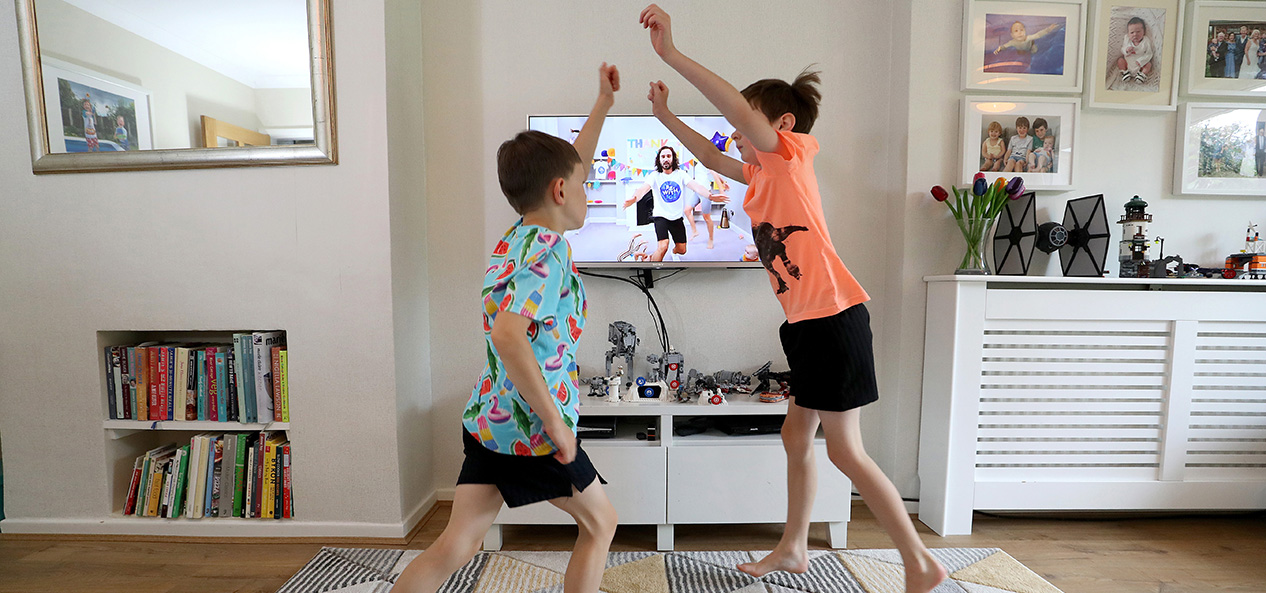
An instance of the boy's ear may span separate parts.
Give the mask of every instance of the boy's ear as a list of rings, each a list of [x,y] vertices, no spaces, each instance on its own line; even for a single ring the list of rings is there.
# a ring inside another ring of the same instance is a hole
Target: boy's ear
[[[796,121],[794,114],[789,112],[782,115],[776,122],[778,131],[789,131],[794,129]]]
[[[550,185],[550,198],[554,203],[559,205],[563,204],[564,193],[563,191],[565,179],[561,177],[553,179]]]

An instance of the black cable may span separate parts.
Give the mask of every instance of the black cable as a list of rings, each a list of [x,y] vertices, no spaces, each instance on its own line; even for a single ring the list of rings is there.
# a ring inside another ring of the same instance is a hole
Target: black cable
[[[655,313],[658,314],[658,308],[648,289],[642,284],[634,279],[595,273],[586,271],[579,271],[584,275],[621,281],[631,284],[641,290],[648,299],[650,304],[654,306]],[[666,327],[663,321],[662,315],[658,315],[658,322],[655,327],[660,344],[664,351],[667,352],[667,348]],[[653,324],[656,320],[655,315],[652,315]]]

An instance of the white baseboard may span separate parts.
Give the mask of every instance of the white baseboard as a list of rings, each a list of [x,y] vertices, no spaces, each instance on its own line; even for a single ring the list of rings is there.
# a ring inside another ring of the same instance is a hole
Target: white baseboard
[[[404,524],[405,530],[405,534],[411,533],[416,526],[421,522],[426,515],[435,505],[438,501],[437,492],[434,491],[421,501],[415,507],[405,518]]]
[[[437,489],[435,493],[437,500],[442,501],[453,501],[455,496],[455,488],[446,488],[442,489]]]

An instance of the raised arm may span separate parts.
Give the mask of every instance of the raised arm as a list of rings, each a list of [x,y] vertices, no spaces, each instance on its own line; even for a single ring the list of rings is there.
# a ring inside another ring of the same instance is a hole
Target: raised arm
[[[651,42],[655,51],[666,63],[694,85],[751,144],[757,150],[763,152],[776,152],[780,145],[779,136],[769,124],[769,120],[759,111],[753,108],[736,88],[717,75],[683,54],[675,48],[672,40],[670,19],[667,13],[654,3],[642,11],[639,21],[645,28],[650,29]]]
[[[628,207],[641,198],[648,191],[652,189],[650,183],[643,183],[625,200],[624,207]]]
[[[691,181],[686,184],[688,188],[700,196],[706,196],[711,200],[715,202],[728,202],[729,198],[725,194],[717,192],[713,192],[702,184],[696,181]]]
[[[583,163],[587,168],[591,163],[596,150],[599,136],[607,114],[614,102],[614,92],[619,90],[620,86],[619,75],[617,68],[604,62],[600,67],[600,89],[595,103],[586,121],[573,144]]]
[[[688,150],[696,156],[705,167],[737,181],[744,182],[742,162],[725,154],[709,140],[688,126],[667,108],[668,87],[661,81],[651,83],[648,98],[652,104],[652,113]]]

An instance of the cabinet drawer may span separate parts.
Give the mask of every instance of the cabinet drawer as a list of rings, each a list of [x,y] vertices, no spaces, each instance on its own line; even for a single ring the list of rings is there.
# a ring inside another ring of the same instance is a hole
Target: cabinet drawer
[[[599,473],[608,481],[605,490],[617,512],[620,524],[663,524],[667,515],[664,480],[666,475],[667,459],[665,448],[658,446],[633,447],[623,446],[604,446],[595,439],[584,442],[584,447]],[[495,522],[507,524],[568,524],[574,522],[567,514],[547,502],[512,509],[503,506]]]
[[[768,443],[752,445],[733,444],[676,446],[669,449],[668,478],[668,523],[754,523],[783,522],[786,518],[786,463],[781,444]],[[851,482],[828,461],[824,442],[816,446],[816,459],[818,467],[818,491],[811,519],[815,521],[847,521],[849,517]]]

